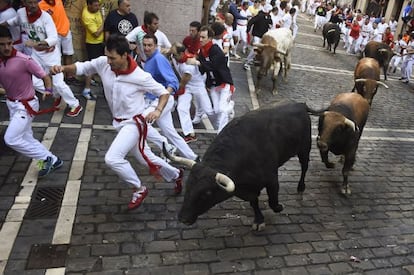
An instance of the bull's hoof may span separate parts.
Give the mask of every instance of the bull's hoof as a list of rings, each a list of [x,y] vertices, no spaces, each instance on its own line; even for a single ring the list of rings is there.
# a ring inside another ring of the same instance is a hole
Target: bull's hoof
[[[349,186],[342,186],[341,189],[341,193],[346,196],[350,195],[352,194],[351,190]]]
[[[264,222],[262,223],[253,223],[252,226],[252,230],[255,231],[263,231],[265,228],[265,224]]]
[[[327,168],[334,168],[335,166],[335,164],[331,162],[325,162],[326,169]]]
[[[298,184],[297,191],[299,194],[303,194],[303,192],[304,192],[306,187],[305,184]]]
[[[273,89],[275,90],[272,90],[272,95],[277,95],[278,93],[277,89]]]
[[[261,89],[256,89],[256,91],[255,91],[257,96],[259,96],[261,93]]]
[[[279,213],[279,212],[283,211],[283,205],[279,204],[274,205],[276,206],[270,206],[275,213]]]

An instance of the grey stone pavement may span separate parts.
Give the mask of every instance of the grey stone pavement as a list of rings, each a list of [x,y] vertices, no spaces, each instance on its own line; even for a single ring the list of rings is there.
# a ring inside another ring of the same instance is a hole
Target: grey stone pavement
[[[104,164],[104,155],[115,134],[111,126],[111,116],[99,87],[93,89],[98,95],[97,103],[81,100],[86,111],[77,118],[67,118],[58,113],[36,117],[34,127],[35,136],[40,139],[65,161],[64,166],[44,179],[37,179],[35,164],[6,147],[1,139],[0,152],[0,273],[9,274],[225,274],[414,274],[414,137],[414,87],[397,81],[398,75],[391,75],[387,83],[389,89],[380,88],[374,100],[357,154],[357,160],[350,177],[353,194],[345,198],[338,191],[342,180],[340,163],[333,169],[327,170],[320,160],[314,138],[309,169],[306,178],[306,191],[301,199],[296,193],[296,185],[300,175],[300,167],[295,157],[279,169],[280,199],[285,208],[283,212],[276,214],[268,208],[265,193],[261,197],[260,207],[264,210],[266,229],[261,232],[251,231],[253,213],[248,203],[235,198],[219,204],[200,217],[194,225],[188,226],[179,223],[176,216],[183,200],[183,195],[173,195],[173,184],[157,181],[131,159],[143,182],[150,190],[149,195],[139,209],[128,211],[126,207],[131,195],[131,189],[119,180]],[[241,61],[233,60],[231,67],[237,89],[235,97],[237,115],[241,115],[257,104],[261,106],[286,98],[302,102],[316,108],[324,106],[339,92],[346,92],[352,89],[352,72],[358,58],[344,54],[341,42],[335,56],[322,48],[321,31],[313,32],[312,23],[306,16],[300,15],[298,19],[300,27],[293,54],[293,67],[286,82],[279,81],[279,95],[270,95],[271,80],[267,78],[261,97],[250,97],[251,73],[243,70]],[[201,156],[215,136],[214,132],[201,126],[197,130],[199,140],[190,146]],[[4,135],[8,117],[5,103],[0,103],[0,133]],[[313,118],[313,136],[316,136],[317,119]],[[78,96],[81,88],[72,86]],[[41,105],[52,104],[50,99]]]

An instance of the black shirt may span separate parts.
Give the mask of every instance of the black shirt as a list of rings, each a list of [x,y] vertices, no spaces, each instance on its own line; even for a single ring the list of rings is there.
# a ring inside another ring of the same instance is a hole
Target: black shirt
[[[125,36],[130,32],[136,27],[139,25],[138,20],[134,13],[130,13],[125,15],[121,15],[116,11],[118,10],[112,10],[108,15],[104,23],[104,30],[105,32],[109,32],[110,34],[117,33],[118,33]]]

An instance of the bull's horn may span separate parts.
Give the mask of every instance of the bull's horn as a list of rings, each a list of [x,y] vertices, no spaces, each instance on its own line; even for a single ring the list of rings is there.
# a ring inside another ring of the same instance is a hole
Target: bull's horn
[[[382,86],[386,88],[387,90],[389,88],[386,84],[380,81],[376,81],[377,84]]]
[[[281,55],[286,55],[286,52],[281,52],[283,51],[276,50],[276,53],[283,54]]]
[[[367,81],[367,79],[359,78],[361,79],[357,79],[353,80],[356,82],[354,83],[365,82]]]
[[[379,52],[387,52],[387,49],[378,49]]]
[[[347,124],[351,129],[352,127],[353,131],[357,131],[357,127],[355,123],[347,118],[344,118],[344,122],[346,126]]]
[[[326,32],[329,33],[336,31],[335,29],[331,29]]]
[[[215,178],[216,182],[219,186],[225,190],[230,193],[234,191],[235,187],[235,185],[233,181],[227,176],[224,174],[217,172]]]
[[[166,157],[172,161],[179,163],[186,166],[186,167],[191,168],[196,164],[196,161],[189,159],[169,154],[167,150],[166,151],[165,143],[163,143],[163,147],[162,149],[163,153]]]
[[[256,47],[263,47],[268,44],[263,44],[259,42],[255,43],[253,43],[253,46]]]

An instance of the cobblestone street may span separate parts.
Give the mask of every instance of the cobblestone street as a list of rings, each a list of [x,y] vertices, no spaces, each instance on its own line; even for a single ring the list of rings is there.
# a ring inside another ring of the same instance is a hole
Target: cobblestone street
[[[63,111],[36,117],[34,125],[35,135],[65,162],[63,167],[45,178],[37,179],[36,163],[15,153],[1,142],[0,147],[0,274],[108,274],[112,275],[125,274],[228,274],[365,274],[414,274],[414,85],[400,83],[398,74],[391,74],[386,82],[390,89],[380,87],[373,101],[369,117],[360,142],[354,167],[349,177],[353,195],[346,197],[340,194],[342,164],[337,157],[331,156],[337,163],[334,169],[327,169],[321,161],[315,142],[317,131],[317,118],[312,117],[312,150],[303,198],[296,194],[296,188],[300,175],[300,167],[297,158],[293,158],[279,169],[280,194],[279,199],[284,206],[282,213],[275,213],[267,206],[267,196],[263,190],[260,200],[266,224],[265,231],[257,232],[250,230],[254,215],[249,203],[233,198],[216,206],[200,217],[194,225],[187,226],[178,222],[177,215],[183,200],[183,195],[174,195],[173,184],[158,181],[130,157],[143,182],[149,189],[149,195],[137,210],[127,211],[127,205],[132,192],[104,163],[105,152],[116,134],[110,123],[112,118],[99,86],[92,89],[99,97],[96,102],[80,99],[85,110],[78,118],[66,118]],[[314,108],[326,106],[337,93],[351,91],[353,84],[353,70],[358,60],[356,56],[346,55],[341,41],[335,55],[322,48],[322,31],[313,32],[313,22],[304,14],[298,16],[299,30],[293,53],[293,65],[286,82],[278,79],[278,95],[272,96],[270,76],[264,79],[262,94],[256,98],[253,86],[255,69],[244,71],[242,61],[234,59],[230,65],[237,90],[235,96],[237,117],[259,105],[260,107],[285,98],[305,103]],[[189,145],[201,157],[217,134],[207,125],[197,127],[198,141]],[[4,135],[8,118],[6,105],[0,102],[0,134]],[[80,98],[81,87],[72,87]],[[41,105],[51,105],[51,98]]]

